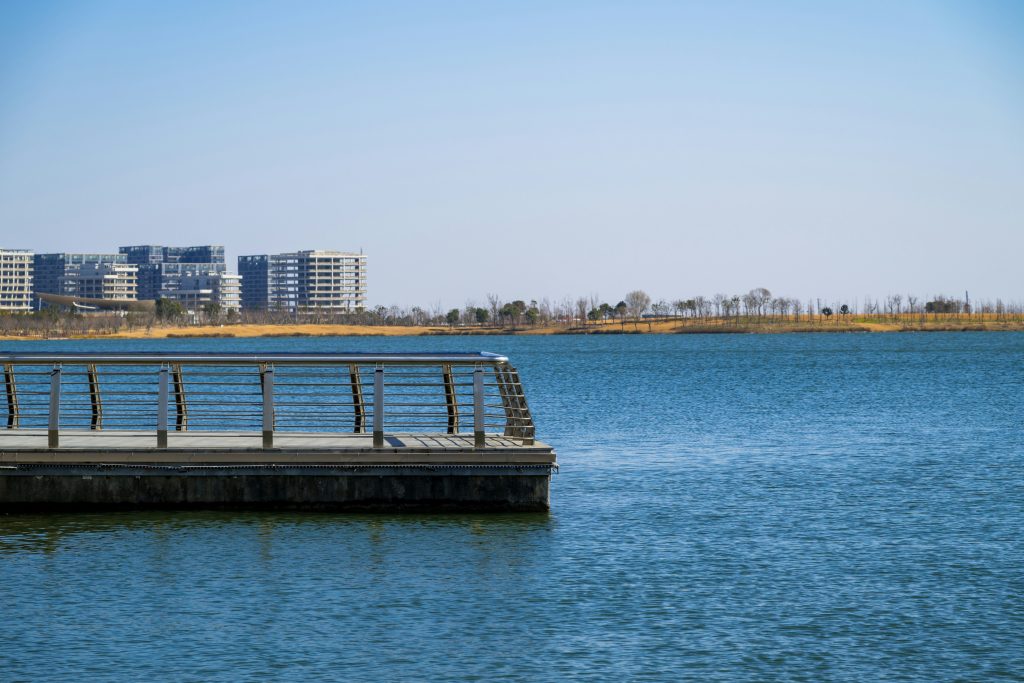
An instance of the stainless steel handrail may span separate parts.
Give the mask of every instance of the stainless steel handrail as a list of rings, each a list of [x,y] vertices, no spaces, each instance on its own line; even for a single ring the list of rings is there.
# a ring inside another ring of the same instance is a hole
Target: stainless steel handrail
[[[169,431],[188,431],[194,427],[262,435],[264,447],[273,447],[274,432],[304,430],[363,434],[372,431],[374,447],[384,447],[384,433],[459,434],[462,429],[471,430],[476,446],[486,446],[485,429],[496,428],[498,434],[533,444],[534,427],[519,375],[506,356],[492,353],[271,353],[172,353],[39,352],[33,353],[0,353],[4,386],[0,407],[0,434],[46,427],[51,448],[59,448],[61,430],[76,429],[111,432],[156,428],[157,447],[167,447]]]
[[[153,363],[170,363],[220,365],[248,365],[260,363],[314,365],[381,363],[399,365],[436,365],[446,363],[475,363],[494,364],[507,363],[509,359],[505,356],[487,352],[461,353],[400,353],[378,354],[350,353],[307,354],[299,353],[250,354],[238,353],[206,354],[143,352],[113,354],[104,352],[86,353],[81,352],[69,353],[38,352],[34,353],[0,353],[0,364],[41,364],[45,363],[143,365]]]

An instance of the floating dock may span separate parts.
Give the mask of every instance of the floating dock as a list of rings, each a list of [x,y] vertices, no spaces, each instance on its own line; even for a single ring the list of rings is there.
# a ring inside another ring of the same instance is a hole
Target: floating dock
[[[243,508],[357,510],[445,509],[527,511],[548,510],[550,476],[557,467],[554,448],[535,440],[533,421],[518,374],[506,357],[487,353],[459,354],[61,354],[0,354],[4,370],[5,413],[0,413],[0,511],[141,508]]]

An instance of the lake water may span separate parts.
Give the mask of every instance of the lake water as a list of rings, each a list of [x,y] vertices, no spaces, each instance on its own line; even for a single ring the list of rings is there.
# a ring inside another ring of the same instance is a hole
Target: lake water
[[[141,513],[0,517],[0,681],[521,680],[1022,680],[1024,662],[1024,333],[854,335],[223,339],[124,342],[0,343],[3,349],[350,351],[490,350],[508,354],[521,372],[541,439],[557,446],[562,471],[553,477],[551,514],[388,515],[233,513]]]

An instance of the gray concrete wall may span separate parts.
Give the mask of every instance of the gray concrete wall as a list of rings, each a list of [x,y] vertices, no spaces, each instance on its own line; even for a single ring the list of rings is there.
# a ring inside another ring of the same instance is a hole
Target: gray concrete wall
[[[260,466],[212,468],[194,467],[169,467],[19,465],[0,469],[0,511],[35,510],[177,508],[189,509],[230,508],[356,510],[457,510],[548,511],[550,467],[384,467]]]

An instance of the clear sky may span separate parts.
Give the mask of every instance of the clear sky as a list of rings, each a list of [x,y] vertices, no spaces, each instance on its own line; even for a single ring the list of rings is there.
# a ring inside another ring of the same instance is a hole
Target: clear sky
[[[23,2],[0,2],[0,246],[50,251],[113,251],[122,244],[224,243],[229,256],[311,248],[363,249],[370,255],[370,304],[460,306],[491,291],[509,299],[596,295],[613,303],[637,287],[658,299],[740,292],[762,285],[781,295],[849,298],[899,293],[1024,297],[1024,2],[556,2],[138,2]]]

